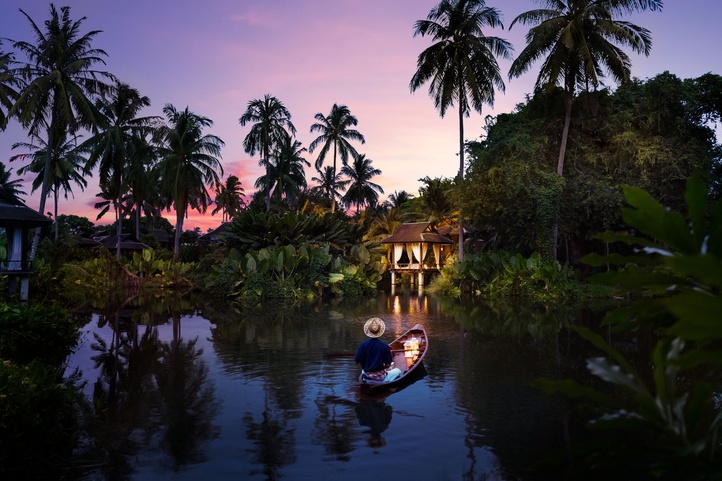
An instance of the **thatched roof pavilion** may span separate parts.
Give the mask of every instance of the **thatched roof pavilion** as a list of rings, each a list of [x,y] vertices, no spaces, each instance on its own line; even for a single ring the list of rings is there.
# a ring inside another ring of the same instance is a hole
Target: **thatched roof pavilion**
[[[443,261],[451,253],[452,240],[439,234],[429,222],[419,222],[415,223],[404,223],[393,234],[380,242],[389,246],[390,271],[409,271],[422,272],[426,270],[439,270],[443,265]],[[430,258],[429,252],[433,252],[433,262]]]

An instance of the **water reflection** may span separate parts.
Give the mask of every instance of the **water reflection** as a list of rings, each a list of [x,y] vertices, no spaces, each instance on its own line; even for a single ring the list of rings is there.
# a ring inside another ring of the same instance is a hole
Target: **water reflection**
[[[584,360],[592,354],[587,344],[575,342],[565,325],[586,320],[577,312],[559,310],[525,311],[517,305],[516,312],[497,306],[467,305],[409,292],[355,302],[330,303],[294,309],[270,306],[246,308],[185,297],[164,299],[116,296],[106,305],[96,304],[92,322],[86,328],[91,339],[71,360],[84,371],[94,422],[92,432],[100,452],[107,453],[99,479],[152,479],[172,472],[174,479],[197,479],[208,472],[216,479],[379,479],[402,464],[406,476],[417,479],[486,479],[530,481],[561,472],[561,464],[542,470],[536,463],[552,447],[564,447],[577,436],[578,419],[570,418],[567,401],[546,395],[529,384],[537,378],[586,375]],[[417,376],[399,390],[372,398],[362,396],[357,389],[358,368],[351,357],[328,358],[326,352],[352,350],[365,338],[362,327],[367,318],[384,318],[390,340],[420,322],[426,327],[431,347]]]
[[[197,339],[182,339],[181,314],[188,310],[187,302],[180,298],[169,298],[165,303],[153,302],[138,297],[114,296],[95,314],[89,327],[92,332],[88,363],[84,368],[85,382],[92,387],[89,397],[89,431],[95,445],[94,452],[106,455],[101,461],[108,480],[130,474],[133,469],[129,461],[132,457],[154,452],[166,459],[165,463],[175,472],[187,465],[202,462],[207,459],[203,449],[203,442],[218,436],[218,427],[211,424],[219,406],[203,355],[203,349],[197,347]],[[159,326],[171,325],[171,335],[168,339],[161,336]]]
[[[386,445],[386,441],[382,434],[388,427],[391,421],[393,412],[393,408],[382,401],[363,399],[357,404],[355,409],[359,424],[370,429],[363,432],[368,435],[365,440],[369,446],[373,448],[379,448]]]

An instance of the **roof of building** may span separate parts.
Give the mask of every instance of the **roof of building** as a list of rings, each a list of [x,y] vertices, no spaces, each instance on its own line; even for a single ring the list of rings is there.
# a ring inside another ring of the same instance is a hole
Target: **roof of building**
[[[228,222],[224,222],[217,227],[213,230],[202,235],[198,237],[199,242],[204,243],[211,243],[220,240],[222,236],[233,222]]]
[[[162,244],[167,243],[172,239],[169,233],[162,229],[148,229],[148,234],[152,234],[156,241]]]
[[[443,226],[438,228],[437,227],[437,232],[441,235],[449,237],[459,237],[459,230],[458,226]],[[465,224],[464,229],[465,235],[472,232]]]
[[[432,244],[453,244],[452,240],[439,234],[431,225],[429,222],[420,222],[416,223],[403,223],[393,234],[380,242],[382,243],[400,244],[405,243],[416,243],[420,242]]]
[[[129,234],[123,234],[120,238],[120,246],[121,250],[139,250],[150,249],[150,247],[139,241]],[[118,235],[109,235],[111,236],[96,238],[95,240],[99,242],[99,244],[110,250],[117,248],[118,239]]]
[[[18,226],[25,227],[37,227],[45,225],[52,224],[53,220],[28,207],[16,197],[11,194],[2,186],[0,186],[0,227]]]

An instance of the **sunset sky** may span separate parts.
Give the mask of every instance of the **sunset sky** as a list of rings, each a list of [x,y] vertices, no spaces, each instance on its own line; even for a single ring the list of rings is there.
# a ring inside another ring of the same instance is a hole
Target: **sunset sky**
[[[67,0],[55,6],[70,5],[73,20],[86,16],[82,32],[101,30],[92,46],[107,51],[106,69],[150,98],[152,105],[143,115],[159,115],[167,103],[212,119],[214,124],[206,133],[217,135],[226,143],[222,153],[223,179],[232,173],[239,177],[247,194],[254,192],[253,184],[262,173],[257,158],[244,153],[241,143],[250,129],[238,123],[250,100],[271,94],[284,103],[292,115],[298,138],[306,148],[317,135],[308,132],[316,113],[328,114],[334,103],[347,105],[359,121],[357,128],[365,137],[367,143],[354,145],[384,173],[376,179],[386,192],[381,199],[401,189],[417,195],[420,177],[453,177],[458,169],[458,123],[455,109],[441,119],[427,93],[427,85],[411,95],[409,87],[419,53],[431,44],[430,38],[412,37],[414,21],[424,19],[438,0],[221,0],[192,1],[166,0]],[[626,49],[633,61],[632,75],[643,80],[667,70],[684,79],[710,72],[722,74],[718,22],[722,15],[722,2],[695,0],[666,0],[663,12],[644,12],[629,19],[652,32],[653,45],[650,57],[639,56]],[[464,122],[467,141],[480,137],[485,116],[509,112],[532,91],[537,69],[518,79],[507,80],[509,61],[499,60],[507,92],[497,92],[494,108],[486,106],[481,115],[474,113]],[[0,5],[0,37],[35,42],[29,23],[18,9],[22,9],[40,26],[49,16],[49,2],[37,0],[1,0]],[[539,7],[531,0],[489,0],[486,5],[500,9],[505,29],[484,32],[511,41],[517,55],[524,47],[527,30],[523,25],[508,26],[518,14]],[[74,198],[60,200],[59,214],[79,214],[95,222],[94,196],[99,192],[97,177],[89,179],[85,192],[74,186]],[[0,136],[0,158],[7,166],[13,143],[27,141],[24,131],[14,122]],[[211,208],[205,216],[190,211],[183,228],[199,227],[204,231],[221,223],[220,214],[210,217]],[[37,208],[39,191],[23,198],[30,207]],[[318,151],[304,156],[313,165]],[[97,223],[112,223],[112,214],[108,214]],[[11,50],[11,42],[3,41],[3,51]],[[12,162],[13,173],[24,164]],[[312,167],[307,174],[308,182],[315,173]],[[172,211],[168,220],[176,222]]]

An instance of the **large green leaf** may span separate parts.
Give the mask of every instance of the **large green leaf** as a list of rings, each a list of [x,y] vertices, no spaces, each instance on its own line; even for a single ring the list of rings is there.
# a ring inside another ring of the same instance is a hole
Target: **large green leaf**
[[[664,300],[664,305],[680,320],[669,328],[669,334],[688,340],[702,342],[722,339],[722,297],[714,296],[699,292],[689,292]]]
[[[687,189],[685,195],[688,208],[688,216],[690,220],[695,243],[698,249],[702,246],[705,235],[705,227],[707,187],[700,177],[696,173],[687,180]]]
[[[639,394],[646,394],[646,387],[634,376],[624,371],[616,364],[612,363],[608,358],[601,357],[591,358],[587,360],[587,367],[590,372],[600,378],[606,381],[616,385],[625,387]]]
[[[709,236],[707,240],[707,249],[708,253],[715,255],[717,258],[722,259],[722,200],[718,200],[712,209],[709,233]]]
[[[715,255],[710,254],[706,255],[680,256],[665,259],[665,264],[672,268],[676,275],[698,280],[700,282],[708,286],[713,286],[718,288],[722,287],[722,260]]]
[[[582,262],[593,267],[599,267],[608,263],[614,265],[623,266],[629,264],[635,264],[644,265],[649,263],[650,261],[649,257],[639,256],[625,256],[619,253],[615,253],[608,255],[602,255],[595,253],[590,253],[581,259]]]
[[[627,373],[632,375],[637,378],[636,372],[629,362],[624,357],[624,356],[607,344],[603,338],[586,327],[578,326],[572,326],[571,329],[578,333],[580,336],[589,341],[595,346],[608,354],[619,366],[617,369],[621,369]],[[598,365],[599,363],[594,364]]]

